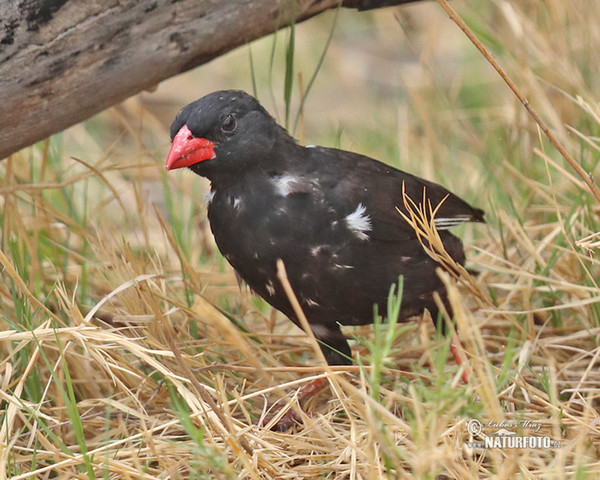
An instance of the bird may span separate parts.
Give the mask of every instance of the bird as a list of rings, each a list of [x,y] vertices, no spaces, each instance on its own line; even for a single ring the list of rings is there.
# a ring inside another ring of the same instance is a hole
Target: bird
[[[450,228],[466,222],[485,222],[483,210],[473,207],[443,186],[402,171],[373,158],[341,149],[301,145],[282,127],[254,97],[241,90],[224,90],[210,93],[184,107],[176,116],[170,130],[172,144],[166,162],[166,170],[186,168],[210,181],[207,214],[216,245],[238,275],[255,293],[298,325],[301,321],[278,275],[277,262],[283,262],[289,283],[329,365],[349,365],[353,362],[351,349],[340,327],[374,323],[374,308],[386,312],[390,286],[404,277],[399,321],[405,321],[428,310],[434,320],[438,319],[439,307],[435,300],[436,295],[448,306],[446,289],[436,270],[446,268],[428,254],[418,233],[408,220],[406,197],[416,205],[434,205],[435,217],[431,218],[447,253],[458,264],[465,265],[465,254],[461,240],[450,232]]]

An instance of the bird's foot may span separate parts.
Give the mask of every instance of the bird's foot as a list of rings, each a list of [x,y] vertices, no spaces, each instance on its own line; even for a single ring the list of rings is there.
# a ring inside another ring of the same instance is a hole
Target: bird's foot
[[[281,415],[281,412],[284,407],[276,408],[274,412],[267,415],[258,423],[265,427],[270,425],[270,429],[274,431],[284,432],[290,429],[293,425],[302,423],[302,417],[297,408],[293,406],[289,407],[287,411]],[[328,384],[327,378],[317,378],[301,388],[297,395],[297,399],[300,409],[303,409],[307,402],[325,388]],[[280,417],[271,425],[272,421],[278,417]]]
[[[468,365],[464,365],[466,363],[467,359],[464,348],[461,343],[456,334],[453,334],[450,343],[450,349],[454,357],[456,362],[459,367],[464,366],[464,369],[462,373],[462,380],[464,383],[468,383],[470,379],[471,371]]]

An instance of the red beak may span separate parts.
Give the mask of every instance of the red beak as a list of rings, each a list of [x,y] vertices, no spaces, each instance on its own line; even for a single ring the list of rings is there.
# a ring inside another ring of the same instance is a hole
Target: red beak
[[[190,166],[199,162],[210,159],[215,158],[214,143],[204,138],[195,138],[185,124],[175,136],[166,162],[166,170],[172,170]]]

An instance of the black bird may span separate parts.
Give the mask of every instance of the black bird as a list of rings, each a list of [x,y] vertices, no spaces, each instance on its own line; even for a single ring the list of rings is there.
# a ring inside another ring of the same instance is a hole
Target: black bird
[[[465,257],[461,241],[449,232],[449,228],[464,222],[484,222],[484,212],[471,206],[442,186],[401,171],[371,158],[339,149],[300,146],[269,114],[256,99],[242,91],[217,91],[182,108],[171,126],[172,145],[167,161],[166,170],[187,167],[212,182],[207,213],[219,250],[251,289],[298,325],[298,319],[277,276],[277,260],[283,261],[292,287],[329,364],[340,365],[351,363],[351,351],[339,325],[361,325],[373,322],[375,304],[382,313],[386,308],[390,286],[404,276],[404,285],[400,321],[429,310],[435,320],[438,314],[434,293],[446,298],[445,288],[435,271],[440,266],[425,252],[414,229],[397,211],[405,211],[403,192],[418,205],[425,198],[434,207],[440,205],[434,220],[447,253],[459,264],[464,264]]]

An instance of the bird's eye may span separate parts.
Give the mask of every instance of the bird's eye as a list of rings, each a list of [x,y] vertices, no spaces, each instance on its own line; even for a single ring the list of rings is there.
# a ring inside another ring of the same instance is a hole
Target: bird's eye
[[[227,114],[222,121],[221,126],[221,130],[226,133],[230,133],[234,131],[235,130],[237,126],[237,122],[235,116],[231,114]]]

